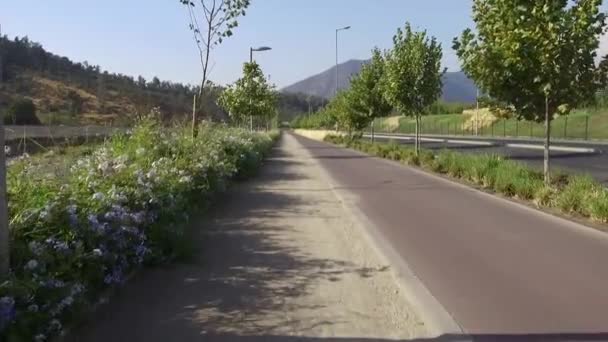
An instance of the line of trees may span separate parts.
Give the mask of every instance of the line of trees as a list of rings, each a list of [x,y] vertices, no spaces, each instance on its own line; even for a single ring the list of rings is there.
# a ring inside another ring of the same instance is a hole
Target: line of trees
[[[560,115],[566,115],[575,107],[592,103],[597,93],[607,87],[608,55],[597,64],[599,40],[606,27],[606,15],[600,11],[601,0],[552,1],[538,0],[515,1],[511,0],[473,0],[473,19],[477,30],[467,29],[452,43],[464,71],[488,97],[487,102],[501,113],[522,119],[545,123],[544,172],[546,182],[550,182],[550,142],[551,120]],[[432,37],[428,38],[425,31],[415,33],[407,23],[404,30],[398,30],[393,40],[394,46],[382,56],[375,50],[373,61],[364,68],[371,69],[383,65],[383,75],[376,81],[369,79],[369,70],[353,79],[354,86],[335,97],[325,109],[311,116],[294,121],[294,125],[309,126],[334,124],[337,128],[350,132],[364,128],[375,118],[391,111],[379,110],[383,102],[368,103],[366,109],[374,108],[363,115],[359,102],[370,95],[369,89],[378,89],[377,95],[401,114],[416,117],[416,150],[419,150],[420,116],[433,111],[433,105],[441,94],[441,45]],[[367,87],[368,92],[360,92]],[[359,86],[363,81],[366,87]]]
[[[598,90],[605,88],[608,65],[606,58],[596,65],[596,57],[600,37],[606,26],[606,15],[600,11],[602,0],[552,1],[473,0],[473,19],[476,25],[476,34],[470,29],[465,30],[460,37],[454,39],[454,46],[465,73],[474,80],[481,90],[520,119],[531,120],[545,123],[544,172],[545,182],[550,182],[550,140],[551,122],[557,115],[566,115],[575,107],[592,102]]]
[[[434,37],[429,37],[425,31],[414,31],[407,22],[404,29],[398,29],[393,39],[393,48],[383,53],[376,48],[372,52],[372,58],[351,81],[351,85],[348,89],[340,91],[324,109],[310,116],[297,118],[292,124],[298,127],[314,128],[312,127],[334,128],[346,131],[351,137],[367,127],[377,118],[387,116],[396,110],[403,115],[415,116],[417,122],[416,153],[419,153],[419,131],[420,115],[431,113],[431,107],[438,102],[442,89],[442,77],[445,71],[441,68],[442,48]]]

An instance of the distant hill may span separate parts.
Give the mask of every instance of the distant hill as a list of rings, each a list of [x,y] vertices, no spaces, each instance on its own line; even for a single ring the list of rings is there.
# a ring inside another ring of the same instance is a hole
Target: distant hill
[[[301,93],[329,99],[335,94],[336,74],[335,66],[325,71],[305,79],[282,89],[286,93]],[[454,102],[471,103],[475,102],[477,89],[474,83],[462,72],[447,72],[444,76],[443,80],[444,84],[442,99],[447,102]],[[359,72],[362,66],[367,61],[361,60],[350,60],[339,65],[339,89],[344,89],[349,86],[351,77]]]
[[[150,111],[154,107],[159,107],[165,119],[186,119],[191,113],[193,95],[198,91],[198,87],[160,80],[156,77],[149,81],[141,77],[135,78],[126,75],[102,71],[100,67],[84,62],[74,62],[66,57],[56,55],[45,50],[41,44],[31,41],[27,37],[10,39],[4,35],[0,40],[0,59],[2,60],[0,74],[0,114],[15,101],[23,98],[30,99],[36,104],[39,119],[46,124],[128,124],[135,118]],[[206,118],[222,119],[226,116],[217,106],[214,101],[220,88],[213,88],[204,99],[206,111]]]

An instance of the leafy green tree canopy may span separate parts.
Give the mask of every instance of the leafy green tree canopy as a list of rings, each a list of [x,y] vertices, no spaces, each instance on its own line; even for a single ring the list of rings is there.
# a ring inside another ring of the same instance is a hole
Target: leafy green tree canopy
[[[442,90],[442,76],[445,71],[441,69],[442,49],[435,37],[428,38],[426,31],[417,32],[413,31],[410,24],[406,23],[405,30],[399,29],[393,39],[394,45],[393,49],[387,53],[384,88],[387,100],[404,115],[413,115],[418,116],[424,113],[426,108],[433,104],[440,97]]]
[[[550,121],[556,112],[566,112],[580,103],[588,101],[605,82],[606,60],[596,67],[596,54],[599,44],[599,37],[605,25],[605,14],[600,12],[601,0],[579,0],[575,1],[561,0],[473,0],[473,16],[477,29],[477,34],[468,28],[462,35],[454,40],[454,48],[461,61],[464,72],[476,82],[488,95],[513,107],[518,116],[530,120],[542,121],[548,108]]]
[[[251,63],[245,63],[243,69],[243,77],[239,79],[233,84],[226,88],[220,96],[218,102],[221,107],[228,111],[231,118],[236,121],[240,121],[249,116],[260,117],[270,117],[276,114],[277,110],[277,97],[275,87],[268,83],[259,65],[255,62]]]
[[[375,118],[389,115],[392,110],[392,106],[386,101],[381,84],[383,80],[385,72],[385,61],[379,49],[372,50],[372,57],[371,61],[363,66],[360,72],[356,77],[352,79],[348,96],[350,107],[359,115],[366,117],[369,123]]]

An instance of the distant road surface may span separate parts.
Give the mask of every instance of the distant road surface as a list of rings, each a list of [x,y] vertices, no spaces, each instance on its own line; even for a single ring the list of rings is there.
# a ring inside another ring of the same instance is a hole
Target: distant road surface
[[[422,148],[437,150],[445,149],[469,153],[482,153],[503,155],[513,160],[524,162],[541,169],[543,161],[543,143],[537,139],[511,139],[480,137],[481,138],[453,136],[449,137],[430,135],[422,137]],[[596,142],[562,141],[553,141],[552,146],[552,166],[566,172],[588,174],[603,183],[608,185],[608,143]],[[378,141],[386,142],[392,140],[401,144],[413,144],[413,139],[411,135],[388,134],[375,134]]]
[[[465,333],[490,341],[566,341],[608,341],[608,266],[608,235],[604,233],[486,194],[400,164],[367,156],[361,153],[297,136],[297,140],[327,172],[335,182],[334,189],[352,202],[369,223],[369,229],[382,236],[386,244],[380,248],[395,250],[398,258],[404,262]],[[578,160],[582,163],[590,163],[588,158],[572,156],[556,160]]]

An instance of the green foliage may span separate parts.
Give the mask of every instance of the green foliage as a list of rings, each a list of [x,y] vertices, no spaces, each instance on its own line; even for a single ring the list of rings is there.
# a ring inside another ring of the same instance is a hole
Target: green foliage
[[[229,114],[232,120],[236,122],[243,122],[248,116],[270,118],[276,116],[277,112],[277,95],[274,86],[269,85],[261,69],[257,63],[245,63],[243,69],[243,77],[237,80],[234,84],[227,87],[220,96],[218,102]]]
[[[436,153],[429,151],[423,151],[417,157],[413,148],[393,143],[372,143],[367,140],[353,139],[345,136],[329,135],[325,140],[332,143],[352,148],[380,157],[402,162],[409,165],[414,165],[470,183],[506,196],[534,202],[537,206],[556,208],[567,214],[574,213],[591,219],[598,222],[608,223],[608,190],[596,181],[587,176],[568,176],[554,177],[551,184],[545,185],[543,181],[543,174],[522,164],[493,155],[483,155],[459,153],[450,151],[443,151]]]
[[[309,115],[320,110],[328,103],[327,99],[321,97],[308,95],[301,93],[292,93],[278,92],[278,104],[279,118],[283,121],[290,121],[295,119],[296,117]]]
[[[605,15],[599,11],[602,0],[577,1],[571,4],[567,1],[523,1],[501,0],[475,0],[473,6],[473,18],[476,24],[477,34],[467,28],[459,38],[454,40],[454,48],[461,61],[463,70],[491,97],[512,107],[518,115],[528,120],[543,121],[546,107],[545,100],[548,99],[549,121],[555,112],[563,112],[589,100],[605,82],[606,59],[597,67],[594,61],[599,44],[599,37],[605,25]]]
[[[14,102],[8,109],[5,115],[4,120],[4,124],[21,125],[39,125],[40,121],[36,115],[37,110],[35,105],[32,100],[26,98],[22,98]]]
[[[458,114],[462,114],[464,110],[475,108],[474,104],[467,103],[447,102],[439,100],[429,106],[426,113],[433,115]]]
[[[312,129],[336,129],[336,121],[334,117],[330,115],[327,111],[319,111],[308,115],[302,115],[295,117],[292,121],[290,125],[291,128]]]
[[[350,88],[347,94],[347,99],[350,109],[354,112],[357,117],[361,117],[354,126],[360,129],[366,126],[377,117],[383,117],[389,115],[392,110],[391,106],[385,99],[381,83],[385,75],[385,61],[379,49],[372,50],[372,57],[371,61],[363,66],[359,74],[352,79],[350,84]]]
[[[420,144],[419,140],[420,124],[420,116],[426,113],[429,106],[436,102],[442,91],[442,77],[446,70],[441,70],[442,49],[435,37],[428,39],[426,31],[418,32],[413,31],[410,24],[406,22],[405,31],[399,29],[393,39],[394,45],[393,49],[386,54],[386,73],[383,83],[386,98],[401,114],[415,116],[416,120],[416,153],[419,154]]]
[[[394,45],[393,49],[387,53],[386,62],[384,87],[387,100],[404,115],[418,116],[424,113],[430,105],[436,102],[442,91],[442,74],[441,65],[442,51],[441,46],[434,37],[428,39],[426,31],[418,32],[413,31],[410,24],[406,23],[405,30],[399,29],[393,39]]]
[[[190,29],[193,31],[198,44],[202,43],[208,47],[222,43],[224,39],[233,35],[233,31],[238,25],[237,17],[246,15],[246,9],[250,4],[250,0],[199,0],[196,2],[193,0],[179,0],[179,2],[188,7],[191,17]],[[195,15],[194,8],[198,5],[208,21],[207,32],[202,33],[197,20],[191,19]]]
[[[0,341],[49,341],[83,311],[95,304],[104,290],[120,284],[141,267],[167,261],[185,253],[187,215],[207,206],[217,192],[223,191],[230,180],[252,175],[273,143],[271,136],[220,126],[201,126],[198,138],[193,140],[185,127],[167,127],[149,119],[140,123],[131,134],[114,136],[106,143],[79,157],[72,157],[73,163],[60,175],[49,176],[47,163],[33,163],[30,157],[15,161],[8,169],[9,216],[11,235],[11,274],[0,285]]]

